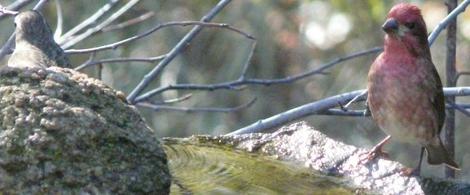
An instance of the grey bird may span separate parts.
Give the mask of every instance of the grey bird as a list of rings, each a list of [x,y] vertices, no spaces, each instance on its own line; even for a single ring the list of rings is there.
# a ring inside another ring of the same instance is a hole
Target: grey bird
[[[52,31],[42,14],[37,11],[32,10],[19,13],[14,20],[16,28],[15,31],[16,37],[15,42],[16,46],[14,51],[8,61],[8,66],[21,68],[28,67],[37,67],[44,68],[52,66],[57,66],[67,68],[71,68],[68,58],[62,49],[54,40]]]

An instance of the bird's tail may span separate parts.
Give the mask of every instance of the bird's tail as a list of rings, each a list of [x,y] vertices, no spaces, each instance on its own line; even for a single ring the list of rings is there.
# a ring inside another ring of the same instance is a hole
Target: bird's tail
[[[425,146],[428,155],[428,163],[434,165],[441,164],[443,163],[450,168],[454,169],[455,170],[460,170],[459,166],[458,165],[453,159],[448,152],[442,143],[442,142],[438,136],[432,142]]]

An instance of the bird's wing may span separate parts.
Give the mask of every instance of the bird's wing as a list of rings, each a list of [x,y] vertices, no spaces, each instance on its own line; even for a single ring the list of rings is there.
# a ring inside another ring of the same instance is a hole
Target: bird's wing
[[[443,86],[441,80],[437,71],[431,60],[430,59],[428,63],[432,64],[431,70],[433,78],[435,78],[434,82],[431,87],[435,89],[436,93],[432,94],[430,94],[431,102],[435,111],[437,112],[438,128],[439,129],[437,133],[439,135],[443,126],[445,119],[446,116],[445,111],[445,102],[443,90]]]

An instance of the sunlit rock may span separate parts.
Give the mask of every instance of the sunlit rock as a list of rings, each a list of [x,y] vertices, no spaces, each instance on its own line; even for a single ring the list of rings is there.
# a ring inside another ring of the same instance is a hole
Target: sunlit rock
[[[75,71],[56,67],[50,67],[46,69],[16,69],[4,67],[0,72],[0,194],[165,194],[169,193],[170,179],[166,157],[159,141],[132,106],[127,104],[122,93],[105,86],[102,82]]]

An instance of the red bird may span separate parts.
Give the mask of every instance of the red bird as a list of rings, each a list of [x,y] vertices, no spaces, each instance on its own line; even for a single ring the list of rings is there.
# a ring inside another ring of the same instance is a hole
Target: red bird
[[[382,27],[385,32],[384,52],[379,55],[371,66],[368,76],[368,103],[373,119],[383,131],[389,135],[369,152],[369,159],[381,153],[382,146],[392,137],[398,141],[414,144],[418,144],[422,147],[419,164],[410,174],[419,175],[424,150],[427,150],[428,163],[434,165],[443,163],[450,168],[459,169],[457,164],[444,147],[440,138],[440,134],[445,118],[445,107],[443,90],[441,81],[432,60],[428,43],[426,25],[423,19],[419,8],[412,4],[402,3],[393,7],[388,14],[387,20]]]

